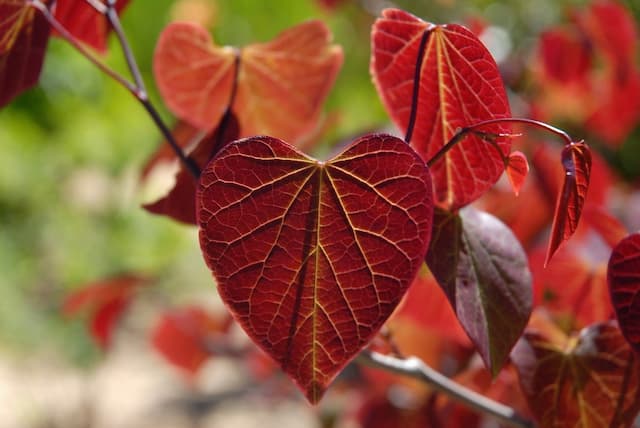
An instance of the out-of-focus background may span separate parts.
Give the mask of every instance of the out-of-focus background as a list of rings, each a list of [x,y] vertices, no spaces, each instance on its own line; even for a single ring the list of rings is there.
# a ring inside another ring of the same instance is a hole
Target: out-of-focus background
[[[150,345],[149,332],[165,309],[184,304],[197,304],[221,313],[214,282],[201,257],[195,229],[149,213],[139,207],[158,193],[154,186],[139,182],[142,168],[161,142],[158,130],[131,95],[101,73],[61,39],[51,39],[40,84],[0,111],[0,403],[0,428],[148,427],[289,426],[357,426],[357,416],[341,414],[343,395],[329,397],[317,408],[310,408],[293,389],[285,399],[269,399],[269,390],[284,387],[255,383],[243,364],[232,358],[213,359],[195,376],[189,377],[169,366]],[[155,43],[163,27],[172,20],[189,17],[206,22],[218,44],[238,46],[271,39],[280,31],[308,18],[321,18],[332,28],[335,42],[343,46],[346,59],[325,108],[329,128],[316,152],[324,154],[333,143],[390,125],[370,79],[369,66],[371,24],[382,8],[395,5],[435,23],[458,22],[482,28],[482,36],[500,65],[510,89],[514,113],[527,114],[527,73],[542,30],[567,20],[567,9],[588,3],[580,0],[499,1],[489,0],[376,1],[256,0],[132,0],[121,19],[154,100],[168,123],[174,122],[155,90],[151,66]],[[70,294],[94,282],[130,274],[151,278],[120,321],[108,351],[100,348],[87,330],[88,317],[64,315],[63,304]],[[640,133],[635,125],[619,151],[610,156],[623,175],[633,178],[640,172]],[[111,37],[107,63],[125,73],[126,67],[116,41]],[[625,5],[638,17],[640,4],[629,0]]]

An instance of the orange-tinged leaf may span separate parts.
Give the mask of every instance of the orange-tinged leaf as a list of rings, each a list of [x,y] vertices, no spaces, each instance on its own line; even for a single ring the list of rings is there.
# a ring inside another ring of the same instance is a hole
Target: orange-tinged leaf
[[[0,107],[6,105],[14,98],[37,83],[40,74],[50,32],[50,27],[43,15],[29,5],[23,0],[0,0]]]
[[[66,29],[75,37],[79,40],[100,52],[105,54],[107,47],[107,37],[110,30],[110,26],[106,17],[102,14],[98,12],[85,0],[56,0],[55,17],[62,25]],[[116,11],[120,13],[128,4],[131,0],[118,0],[115,4]],[[52,35],[57,35],[56,31]]]
[[[636,233],[623,239],[613,250],[608,264],[607,275],[607,280],[612,303],[621,329],[626,339],[636,351],[640,351],[640,238],[640,234]]]
[[[578,337],[569,337],[562,343],[551,342],[542,334],[532,332],[526,333],[514,350],[511,358],[519,372],[521,386],[534,416],[539,422],[541,428],[565,428],[586,427],[593,428],[630,427],[640,409],[640,365],[637,356],[625,341],[616,324],[611,322],[596,324],[582,330]]]
[[[506,93],[497,66],[489,52],[472,32],[458,25],[436,25],[425,22],[407,12],[387,8],[373,26],[371,69],[375,85],[388,112],[396,124],[405,132],[411,128],[412,117],[411,112],[415,110],[415,125],[410,141],[425,160],[429,160],[462,128],[490,119],[511,117]],[[445,158],[432,166],[432,172],[437,203],[447,208],[454,209],[461,207],[476,199],[495,183],[504,169],[503,157],[510,151],[510,138],[501,138],[496,142],[502,153],[498,153],[495,147],[475,135],[470,135],[446,154]],[[495,124],[485,127],[483,131],[500,135],[509,134],[509,126]],[[417,95],[416,109],[412,105]],[[422,63],[416,68],[422,56]]]
[[[591,228],[596,231],[609,246],[613,248],[625,237],[629,234],[625,226],[617,218],[612,215],[602,206],[589,203],[584,206],[582,215],[583,221]]]
[[[583,141],[565,146],[562,152],[561,159],[565,173],[563,185],[557,199],[550,239],[545,262],[545,267],[563,242],[570,238],[577,228],[589,185],[591,170],[591,151]]]
[[[124,275],[89,284],[68,296],[64,303],[63,314],[70,316],[87,311],[91,319],[90,329],[93,337],[104,350],[110,345],[114,328],[118,321],[130,304],[137,289],[147,281],[147,279],[132,275]]]
[[[174,23],[165,28],[159,40],[154,59],[154,71],[160,91],[168,105],[178,116],[199,128],[209,130],[217,125],[230,100],[236,76],[236,52],[239,57],[236,95],[233,109],[238,118],[242,136],[262,134],[273,135],[289,141],[298,142],[316,128],[322,105],[342,63],[342,51],[340,47],[331,44],[331,35],[326,25],[319,21],[313,20],[298,25],[283,32],[270,42],[250,45],[238,52],[235,48],[215,46],[207,31],[195,24],[185,23]]]
[[[516,196],[519,195],[520,190],[525,181],[529,171],[529,165],[526,157],[521,151],[515,151],[509,154],[506,170],[506,173]]]
[[[316,403],[341,369],[370,341],[400,302],[422,262],[430,238],[433,206],[429,170],[417,154],[403,140],[387,135],[375,134],[360,138],[331,160],[322,162],[310,158],[283,141],[270,137],[254,137],[228,144],[203,170],[197,197],[201,247],[207,264],[215,276],[220,294],[236,319],[251,338],[271,356],[298,385],[310,402]]]

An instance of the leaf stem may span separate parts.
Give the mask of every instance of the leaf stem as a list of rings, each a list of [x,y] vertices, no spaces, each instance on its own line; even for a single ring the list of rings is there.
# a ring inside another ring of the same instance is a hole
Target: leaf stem
[[[533,126],[559,136],[568,145],[574,144],[573,140],[565,131],[543,122],[531,119],[523,118],[497,118],[479,122],[464,128],[459,129],[453,136],[432,158],[427,161],[427,166],[431,167],[447,153],[451,149],[458,143],[464,139],[469,133],[473,133],[484,134],[478,128],[494,124],[507,123],[518,123]],[[505,154],[502,154],[504,159]]]
[[[404,138],[405,142],[410,143],[412,138],[417,115],[420,85],[420,80],[422,65],[424,60],[425,48],[432,30],[436,26],[432,24],[423,31],[418,49],[418,54],[416,60],[413,84],[412,101],[409,120],[406,133]]]
[[[418,380],[479,412],[489,415],[508,425],[518,428],[534,428],[533,422],[524,418],[511,408],[488,398],[464,387],[431,368],[420,359],[416,357],[410,357],[402,359],[367,350],[359,354],[356,361],[361,364],[381,369]]]

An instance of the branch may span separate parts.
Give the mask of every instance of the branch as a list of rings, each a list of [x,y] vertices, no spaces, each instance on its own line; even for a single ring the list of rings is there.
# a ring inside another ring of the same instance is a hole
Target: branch
[[[515,410],[464,387],[426,365],[423,361],[416,357],[410,357],[402,359],[367,350],[365,350],[358,355],[356,361],[361,364],[381,369],[418,380],[479,412],[493,417],[504,423],[517,428],[534,428],[533,422],[526,419],[519,415]]]

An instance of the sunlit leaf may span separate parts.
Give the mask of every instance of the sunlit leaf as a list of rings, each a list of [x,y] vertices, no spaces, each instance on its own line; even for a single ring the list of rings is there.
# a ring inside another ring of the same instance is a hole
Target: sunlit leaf
[[[539,422],[541,428],[587,428],[629,427],[640,409],[640,367],[638,357],[628,345],[614,321],[593,325],[582,330],[578,337],[568,337],[563,342],[551,341],[543,334],[534,332],[526,333],[514,350],[511,358],[519,372],[521,387],[526,396],[533,415]]]
[[[513,151],[508,157],[508,163],[506,167],[506,173],[516,196],[519,194],[521,188],[524,183],[529,171],[529,165],[526,157],[521,151]]]
[[[271,42],[249,45],[239,51],[233,48],[215,46],[207,31],[196,24],[184,23],[174,23],[165,28],[159,39],[154,58],[154,72],[161,92],[169,107],[180,117],[201,129],[209,130],[217,125],[230,100],[236,72],[236,52],[239,57],[237,84],[237,94],[232,107],[239,120],[242,136],[265,134],[296,142],[316,128],[323,103],[342,63],[342,50],[337,46],[331,44],[331,35],[325,24],[316,20],[306,22],[282,32]]]
[[[138,288],[149,280],[133,275],[125,275],[88,284],[68,296],[64,303],[63,311],[65,315],[72,316],[85,312],[89,314],[90,320],[90,330],[93,337],[103,349],[110,345],[113,334],[114,328],[121,317],[130,304]]]
[[[152,334],[152,342],[155,349],[170,363],[184,370],[191,375],[195,374],[205,361],[216,352],[212,343],[215,338],[227,332],[231,319],[227,317],[215,317],[200,307],[194,306],[188,306],[165,313],[157,323]]]
[[[549,245],[545,262],[545,266],[562,243],[571,237],[577,227],[588,189],[591,171],[591,155],[590,150],[584,142],[568,144],[562,151],[562,165],[565,172],[563,186],[557,200]]]
[[[513,346],[522,333],[532,309],[531,276],[524,251],[507,226],[489,214],[467,207],[457,215],[437,209],[434,219],[434,235],[425,260],[447,296],[460,322],[481,355],[487,368],[495,375],[499,372]]]
[[[238,141],[227,146],[208,164],[202,175],[197,197],[201,247],[206,261],[217,281],[219,292],[236,319],[252,339],[268,353],[299,386],[310,402],[316,403],[337,373],[370,341],[401,300],[424,258],[430,237],[433,205],[429,171],[420,158],[406,143],[395,137],[379,134],[359,138],[337,157],[325,162],[313,160],[281,140],[269,137],[254,137]]]
[[[609,261],[607,275],[607,279],[612,302],[621,329],[626,339],[636,350],[640,352],[640,234],[636,233],[625,238],[614,248]]]
[[[0,107],[4,106],[17,96],[37,83],[39,78],[50,32],[50,27],[43,15],[27,4],[24,0],[0,0]]]
[[[510,111],[506,94],[497,65],[488,51],[471,31],[458,25],[436,25],[425,22],[407,12],[387,8],[373,26],[371,72],[378,92],[389,114],[404,133],[410,127],[412,102],[417,94],[415,125],[411,143],[426,161],[432,158],[452,137],[460,129],[488,119],[510,117]],[[476,199],[494,184],[504,170],[503,156],[510,151],[510,138],[501,138],[497,142],[502,154],[492,145],[475,135],[470,135],[450,151],[444,158],[433,165],[432,170],[437,203],[451,209],[459,208]],[[492,124],[482,131],[498,134],[509,134],[509,126]],[[424,56],[421,66],[415,73],[420,54]],[[418,88],[414,83],[417,76]]]
[[[110,30],[110,26],[106,17],[97,11],[85,0],[56,0],[55,17],[72,35],[82,42],[103,53],[107,51],[107,37]],[[119,0],[115,2],[115,9],[120,13],[128,4],[131,0]],[[104,0],[100,2],[106,3]]]

